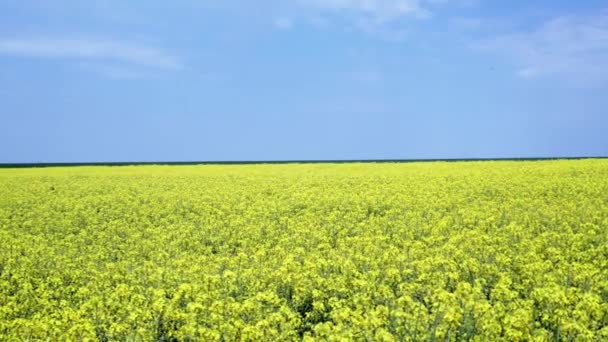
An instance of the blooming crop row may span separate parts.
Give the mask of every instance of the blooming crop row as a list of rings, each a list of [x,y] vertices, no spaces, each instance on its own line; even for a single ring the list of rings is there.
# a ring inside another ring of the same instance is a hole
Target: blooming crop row
[[[578,160],[568,161],[377,164],[295,164],[290,165],[89,167],[0,170],[0,341],[45,340],[349,340],[406,341],[435,340],[516,341],[539,340],[608,340],[608,160]]]

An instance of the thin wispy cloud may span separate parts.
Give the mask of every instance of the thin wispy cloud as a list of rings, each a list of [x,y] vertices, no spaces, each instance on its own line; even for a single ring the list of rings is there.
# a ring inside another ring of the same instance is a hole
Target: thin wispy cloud
[[[102,39],[82,39],[48,38],[26,38],[0,39],[0,54],[34,58],[59,59],[71,59],[82,62],[113,62],[142,67],[176,70],[183,68],[181,61],[173,55],[161,49],[124,42]]]
[[[475,44],[476,49],[497,53],[507,56],[516,64],[518,75],[524,78],[537,78],[551,76],[565,77],[577,83],[587,83],[608,82],[608,11],[598,15],[563,16],[551,19],[526,32],[519,32],[499,35]]]
[[[430,16],[430,9],[426,6],[435,1],[409,0],[298,0],[301,4],[315,8],[322,11],[337,13],[348,13],[356,15],[365,20],[375,22],[379,24],[396,20],[400,18],[411,16],[412,17],[424,18]]]
[[[461,6],[471,0],[295,0],[305,12],[308,12],[317,22],[321,17],[326,27],[329,22],[336,23],[354,32],[361,32],[390,41],[400,41],[408,36],[410,27],[414,22],[431,18],[440,6],[451,5]]]

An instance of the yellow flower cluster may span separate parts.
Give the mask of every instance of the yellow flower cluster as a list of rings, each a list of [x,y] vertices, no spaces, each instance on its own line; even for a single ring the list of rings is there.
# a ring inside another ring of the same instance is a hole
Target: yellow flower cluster
[[[0,170],[0,341],[45,340],[151,340],[258,341],[262,340],[503,341],[608,340],[608,159],[563,161],[361,164],[326,164],[86,167]]]

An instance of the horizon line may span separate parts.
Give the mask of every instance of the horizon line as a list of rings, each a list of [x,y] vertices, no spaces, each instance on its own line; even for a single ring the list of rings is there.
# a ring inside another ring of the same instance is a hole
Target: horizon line
[[[0,163],[0,168],[21,168],[54,167],[102,166],[134,166],[157,165],[172,165],[176,166],[197,165],[243,165],[266,164],[319,164],[372,163],[403,163],[426,162],[464,162],[487,161],[532,161],[555,160],[599,159],[608,159],[608,156],[560,156],[556,157],[505,157],[483,158],[427,158],[405,159],[320,159],[300,160],[296,159],[290,160],[228,160],[223,161],[219,160],[197,161],[111,161],[89,162],[37,162],[15,163]]]

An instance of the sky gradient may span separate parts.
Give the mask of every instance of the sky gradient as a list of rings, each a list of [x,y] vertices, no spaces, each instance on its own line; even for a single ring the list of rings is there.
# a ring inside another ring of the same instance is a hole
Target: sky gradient
[[[53,162],[174,161],[496,158],[517,157],[608,156],[608,4],[604,1],[372,0],[205,1],[183,0],[163,2],[6,0],[0,2],[0,163]]]

